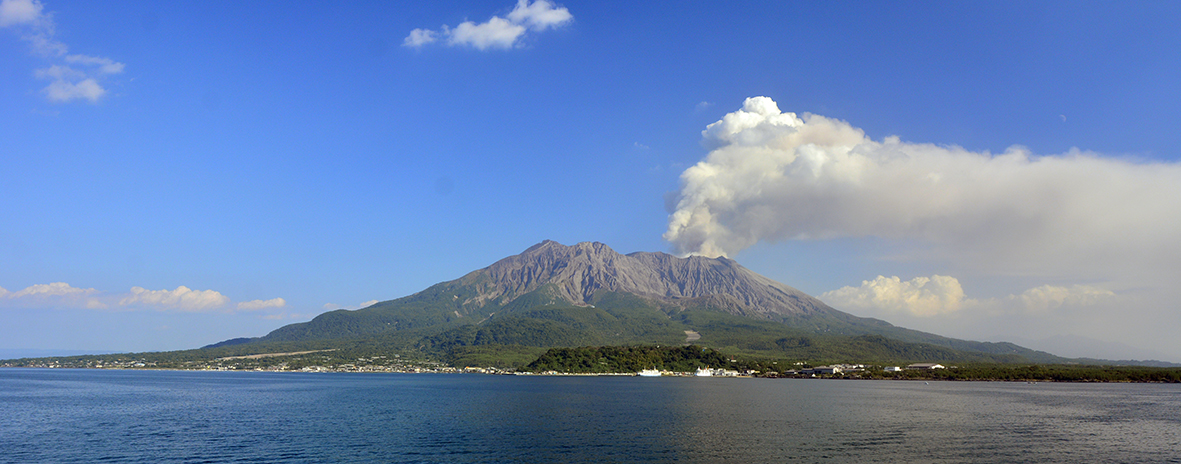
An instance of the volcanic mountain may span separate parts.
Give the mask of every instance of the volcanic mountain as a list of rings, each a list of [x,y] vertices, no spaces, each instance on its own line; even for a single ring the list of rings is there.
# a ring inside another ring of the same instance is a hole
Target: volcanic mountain
[[[708,305],[725,312],[763,319],[780,319],[787,316],[814,315],[829,309],[824,303],[793,288],[768,279],[749,270],[726,258],[713,259],[701,257],[678,258],[664,253],[638,252],[623,256],[602,243],[584,242],[569,247],[547,240],[526,250],[521,254],[503,259],[488,267],[471,274],[464,279],[477,280],[487,277],[487,283],[477,287],[478,296],[463,303],[479,306],[492,302],[502,305],[547,286],[553,298],[575,305],[591,305],[602,292],[621,292],[681,307]]]
[[[332,341],[367,341],[406,348],[444,352],[460,347],[485,346],[548,347],[635,344],[680,344],[690,341],[739,351],[824,356],[866,356],[865,351],[898,353],[916,350],[915,359],[945,360],[978,357],[994,360],[998,356],[1044,359],[1048,355],[1011,344],[962,341],[893,326],[887,322],[845,314],[798,290],[762,276],[727,258],[677,257],[663,253],[641,252],[621,255],[602,243],[586,242],[570,246],[547,240],[460,278],[434,285],[420,292],[353,311],[338,310],[325,313],[308,322],[284,326],[261,338],[239,340],[232,343],[326,343]]]

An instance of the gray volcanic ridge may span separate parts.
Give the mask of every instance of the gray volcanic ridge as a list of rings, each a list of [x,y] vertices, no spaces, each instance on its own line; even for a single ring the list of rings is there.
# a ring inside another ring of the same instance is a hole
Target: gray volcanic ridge
[[[518,255],[505,258],[488,267],[469,274],[465,279],[479,280],[484,275],[488,278],[478,286],[479,294],[474,301],[494,301],[503,304],[549,285],[553,296],[572,304],[592,304],[598,292],[622,292],[681,306],[707,305],[726,312],[765,319],[778,319],[784,316],[813,315],[831,309],[822,302],[796,289],[759,275],[726,258],[709,258],[697,256],[682,258],[659,252],[638,252],[624,255],[599,242],[583,242],[570,247],[548,240],[531,247]]]

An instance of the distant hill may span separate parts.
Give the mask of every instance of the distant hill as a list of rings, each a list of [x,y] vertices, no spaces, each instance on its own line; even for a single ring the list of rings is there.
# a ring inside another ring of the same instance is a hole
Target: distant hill
[[[229,340],[209,347],[232,347],[238,352],[278,344],[288,347],[311,344],[321,347],[334,342],[368,343],[440,353],[471,353],[481,347],[562,347],[641,344],[679,345],[688,342],[687,332],[701,336],[692,343],[748,354],[830,361],[893,361],[1066,362],[1064,358],[1010,344],[964,341],[898,327],[877,319],[862,318],[841,312],[798,290],[755,273],[727,258],[677,257],[663,253],[638,252],[624,255],[599,242],[586,242],[568,246],[548,240],[459,278],[434,285],[413,295],[376,304],[360,310],[338,310],[325,313],[308,322],[284,326],[261,338]]]
[[[231,339],[216,343],[204,346],[202,349],[217,348],[238,345],[250,343],[257,340],[253,338],[243,337],[241,338],[237,338]]]

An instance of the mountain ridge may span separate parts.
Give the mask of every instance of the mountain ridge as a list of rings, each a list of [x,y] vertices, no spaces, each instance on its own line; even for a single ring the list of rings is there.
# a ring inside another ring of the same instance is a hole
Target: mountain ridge
[[[952,353],[964,353],[960,358],[1013,362],[1023,359],[1040,362],[1065,362],[1063,358],[1011,344],[958,340],[895,326],[877,319],[864,318],[841,312],[800,291],[760,275],[727,258],[679,257],[657,252],[637,252],[624,255],[599,242],[583,242],[570,246],[547,240],[458,278],[436,284],[419,292],[357,310],[332,310],[307,322],[287,325],[249,343],[379,339],[405,348],[446,351],[467,346],[500,345],[555,347],[590,345],[657,344],[686,344],[683,332],[690,329],[702,335],[695,343],[741,351],[816,356],[828,353],[852,353],[841,344],[864,345],[867,339],[855,340],[858,336],[879,336],[899,342],[888,348],[898,354],[927,352],[941,361],[956,358]]]
[[[728,309],[750,316],[766,318],[817,313],[829,307],[822,302],[800,291],[757,274],[726,258],[706,258],[697,256],[682,258],[659,252],[637,252],[624,255],[599,242],[582,242],[569,247],[548,239],[519,254],[502,259],[476,273],[486,272],[493,284],[481,299],[515,298],[538,289],[542,284],[553,283],[557,285],[557,296],[572,304],[591,304],[597,291],[625,292],[670,303],[698,298],[713,298]]]

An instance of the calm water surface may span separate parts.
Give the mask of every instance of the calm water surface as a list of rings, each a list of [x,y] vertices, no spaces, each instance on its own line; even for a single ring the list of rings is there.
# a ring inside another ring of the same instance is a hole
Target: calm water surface
[[[407,374],[329,374],[0,369],[0,463],[141,462],[231,463],[236,462],[702,462],[1181,462],[1181,386],[1152,384],[1050,384],[1000,383],[605,377],[543,377]]]

